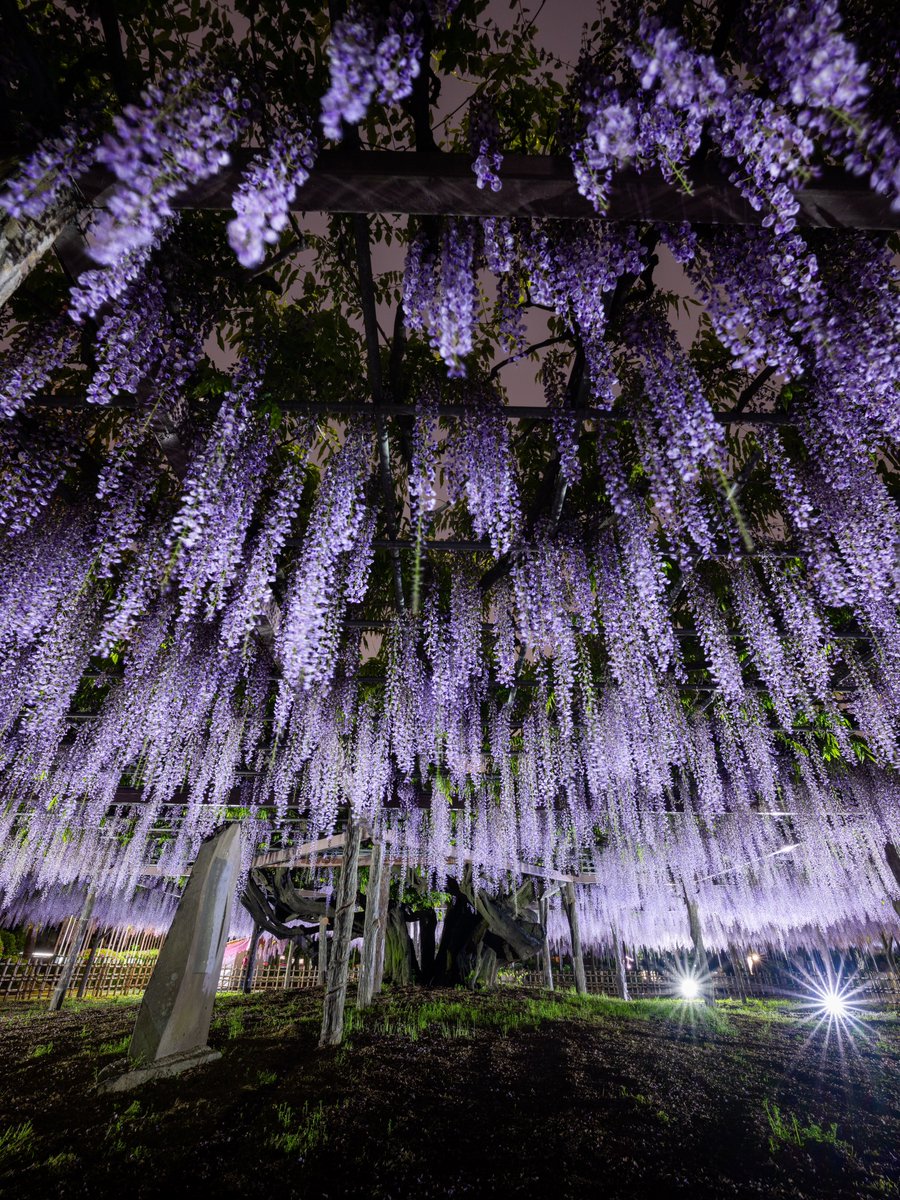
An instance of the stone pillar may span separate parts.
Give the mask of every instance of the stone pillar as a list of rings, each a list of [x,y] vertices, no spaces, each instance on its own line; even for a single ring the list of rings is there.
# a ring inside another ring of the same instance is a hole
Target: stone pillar
[[[361,1009],[369,1006],[373,998],[379,933],[379,925],[384,922],[379,908],[381,900],[381,880],[383,864],[383,855],[381,847],[373,841],[366,896],[366,903],[364,925],[364,937],[360,965],[357,996],[357,1007]]]
[[[539,917],[543,932],[542,943],[542,970],[544,987],[550,990],[554,990],[554,985],[548,929],[549,915],[549,897],[545,894],[539,898]]]
[[[142,1000],[127,1057],[135,1069],[103,1085],[103,1090],[120,1092],[156,1076],[174,1074],[221,1055],[208,1049],[207,1039],[229,926],[232,901],[240,868],[241,850],[241,823],[231,823],[202,845]]]
[[[616,992],[618,997],[624,1000],[630,1000],[628,987],[623,944],[617,927],[612,925],[612,937],[614,953],[615,976]]]
[[[570,882],[565,885],[562,894],[563,903],[568,920],[572,947],[572,956],[576,991],[580,994],[587,994],[587,988],[580,933],[580,929],[574,883]]]
[[[62,1006],[86,938],[95,900],[95,890],[92,882],[88,888],[82,910],[69,939],[66,956],[59,979],[50,1000],[49,1007],[50,1012],[58,1011]]]
[[[338,883],[335,913],[332,952],[323,1007],[323,1019],[319,1046],[323,1047],[339,1045],[342,1040],[351,943],[353,935],[353,922],[357,896],[358,862],[361,837],[361,826],[351,816],[346,831],[343,861]]]

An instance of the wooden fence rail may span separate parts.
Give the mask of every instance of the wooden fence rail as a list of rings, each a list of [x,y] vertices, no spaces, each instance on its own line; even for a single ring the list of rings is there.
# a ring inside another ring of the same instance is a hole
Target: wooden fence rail
[[[13,958],[0,960],[0,1001],[38,1001],[50,998],[63,969],[63,961]],[[93,998],[111,998],[140,994],[146,987],[154,966],[154,960],[133,961],[106,958],[94,960],[84,995]],[[295,960],[287,968],[284,962],[259,963],[254,973],[253,991],[318,988],[316,963],[313,959]],[[713,975],[716,998],[786,998],[791,993],[782,976],[761,972],[753,975],[729,976]],[[670,977],[655,971],[640,969],[627,971],[628,991],[633,998],[647,998],[677,995],[677,988]],[[889,973],[871,971],[863,977],[865,999],[887,1006],[900,1005],[900,981]],[[590,994],[616,995],[616,981],[613,969],[586,968],[587,989]],[[242,961],[236,960],[222,968],[218,987],[219,991],[238,991],[243,987],[245,966]],[[541,971],[511,971],[501,974],[500,981],[505,986],[543,987]],[[562,990],[574,986],[570,967],[554,964],[556,986]],[[85,955],[73,974],[69,996],[78,994],[87,964]],[[351,982],[355,981],[357,971],[353,967],[350,974]]]
[[[51,996],[63,969],[63,961],[14,958],[0,960],[0,1001],[33,1001],[47,999]],[[152,960],[130,962],[110,959],[101,959],[94,962],[84,994],[92,998],[111,998],[142,993],[146,987],[155,964]],[[253,990],[292,989],[309,989],[317,986],[317,972],[315,962],[308,959],[303,962],[293,962],[287,975],[284,963],[258,964],[254,973]],[[241,961],[223,966],[218,987],[220,991],[240,990],[243,985],[245,967]],[[78,995],[87,963],[85,955],[73,974],[69,992],[70,997]]]

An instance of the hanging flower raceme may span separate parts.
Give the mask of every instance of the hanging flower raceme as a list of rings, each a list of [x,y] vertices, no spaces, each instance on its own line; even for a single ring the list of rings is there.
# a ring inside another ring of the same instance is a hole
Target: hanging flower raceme
[[[257,500],[265,481],[265,472],[274,441],[266,423],[253,415],[250,407],[262,383],[262,367],[249,361],[244,361],[231,388],[223,400],[209,436],[184,480],[182,502],[171,526],[171,575],[180,584],[180,619],[187,622],[203,604],[207,619],[225,605],[228,591],[240,561]]]
[[[31,155],[22,162],[15,174],[5,181],[5,189],[0,195],[0,208],[13,218],[37,220],[44,217],[65,196],[94,158],[97,150],[97,138],[86,125],[70,124],[57,135],[44,139]]]
[[[237,216],[228,223],[228,239],[241,264],[248,268],[258,267],[264,262],[265,246],[277,243],[288,222],[290,210],[298,191],[308,178],[314,162],[317,146],[308,125],[292,121],[280,124],[275,130],[264,151],[253,158],[233,198],[233,206]]]
[[[230,160],[228,149],[246,124],[245,109],[249,102],[240,99],[238,81],[201,62],[168,72],[159,83],[147,86],[137,104],[129,105],[114,120],[114,130],[103,138],[96,157],[112,171],[118,182],[91,231],[91,249],[95,260],[114,269],[127,254],[151,246],[164,222],[174,215],[172,202],[179,193],[219,172]]]
[[[171,336],[171,320],[166,305],[166,298],[159,272],[149,268],[114,303],[96,331],[96,366],[87,387],[85,399],[90,403],[104,405],[112,403],[121,396],[134,397],[164,356]]]
[[[485,95],[481,94],[474,99],[469,109],[469,138],[471,151],[474,157],[473,168],[478,188],[483,190],[486,186],[495,193],[502,189],[502,182],[499,174],[503,159],[503,154],[500,148],[500,131],[494,106]]]
[[[624,48],[624,73],[634,72],[634,81],[609,77],[588,60],[582,61],[575,79],[575,88],[583,129],[573,142],[572,155],[579,189],[601,213],[606,206],[613,172],[629,164],[639,170],[656,166],[668,182],[689,191],[689,168],[706,132],[723,157],[729,179],[779,235],[791,231],[799,206],[794,193],[810,172],[813,145],[802,128],[768,99],[761,98],[721,73],[711,57],[692,50],[679,33],[660,24],[656,18],[642,12],[634,42]]]
[[[477,291],[475,273],[475,257],[477,225],[473,219],[449,218],[444,223],[438,250],[424,230],[416,236],[409,248],[403,282],[403,305],[410,329],[427,332],[432,345],[447,365],[449,377],[465,377],[464,359],[472,351],[477,305]]]
[[[767,686],[779,718],[785,728],[791,729],[795,711],[798,706],[808,706],[806,688],[780,637],[769,607],[755,577],[748,566],[742,564],[733,575],[733,593],[737,617],[761,678]]]
[[[895,209],[900,201],[900,141],[893,130],[869,115],[867,102],[870,92],[867,65],[859,60],[856,47],[841,33],[841,16],[837,0],[804,0],[786,5],[771,5],[754,0],[746,15],[748,34],[743,41],[755,64],[781,103],[795,107],[801,125],[822,140],[827,151],[842,162],[854,174],[868,175],[873,189],[890,196]]]
[[[85,439],[84,420],[77,414],[63,414],[49,412],[19,417],[0,425],[0,528],[7,537],[12,538],[33,526],[52,499],[67,472],[75,465],[83,448]]]
[[[616,377],[606,337],[608,298],[625,275],[639,276],[645,264],[646,254],[633,227],[620,228],[597,221],[585,222],[534,222],[520,237],[520,250],[532,302],[552,308],[578,338],[583,350],[594,401],[607,408],[614,402]]]
[[[274,487],[268,510],[246,556],[246,567],[232,587],[221,623],[221,638],[230,650],[244,642],[266,611],[272,600],[278,560],[297,516],[306,480],[306,452],[302,456],[289,458]],[[308,439],[300,437],[301,444]]]
[[[419,528],[426,517],[437,505],[437,474],[439,462],[435,439],[437,435],[437,410],[438,390],[430,381],[418,398],[417,407],[419,411],[414,422],[411,440],[411,451],[408,484],[410,509],[413,524]]]
[[[682,560],[689,558],[688,539],[705,555],[713,549],[713,531],[699,487],[704,471],[711,470],[719,480],[724,479],[725,454],[723,433],[705,396],[699,376],[679,344],[663,313],[652,308],[628,321],[624,336],[635,360],[643,387],[642,395],[635,400],[636,436],[661,521],[673,541],[673,548]]]
[[[289,586],[281,625],[276,640],[276,653],[281,665],[283,684],[288,693],[298,688],[306,689],[327,683],[334,671],[346,601],[343,586],[351,555],[365,526],[364,485],[369,473],[372,450],[372,436],[369,426],[362,423],[349,429],[344,443],[335,454],[323,476]]]
[[[598,440],[598,464],[616,516],[615,532],[621,555],[622,568],[634,598],[634,611],[639,625],[644,631],[657,670],[663,674],[671,668],[677,675],[681,674],[680,655],[674,633],[673,622],[666,599],[666,579],[660,552],[658,536],[654,530],[644,502],[638,498],[626,480],[616,439]]]
[[[65,315],[59,315],[39,326],[27,325],[17,331],[9,347],[0,360],[0,418],[8,419],[18,413],[28,401],[39,395],[55,373],[68,363],[77,346],[79,333]]]
[[[666,228],[662,235],[685,268],[709,314],[716,335],[733,356],[735,366],[754,372],[768,365],[790,379],[803,374],[815,327],[821,322],[824,302],[816,258],[798,234],[776,237],[766,229],[745,228],[715,229],[699,237],[694,234],[691,252],[684,251],[681,230]]]
[[[476,535],[489,538],[496,557],[507,552],[519,531],[521,520],[519,493],[508,425],[498,394],[487,388],[473,389],[465,395],[472,411],[457,422],[449,442],[446,466],[450,496],[454,500],[463,493]]]
[[[377,88],[380,103],[397,103],[411,94],[413,82],[421,70],[422,45],[421,16],[418,5],[391,4],[386,21],[382,23],[365,4],[353,3],[345,16],[335,23],[329,47],[330,88],[321,101],[321,123],[326,137],[339,142],[343,137],[342,121],[352,126],[364,121]]]

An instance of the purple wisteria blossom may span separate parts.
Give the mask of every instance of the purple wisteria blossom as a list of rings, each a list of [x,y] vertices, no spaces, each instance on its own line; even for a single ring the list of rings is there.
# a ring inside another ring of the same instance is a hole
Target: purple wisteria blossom
[[[233,206],[237,216],[227,224],[229,241],[241,264],[248,268],[258,267],[263,261],[266,246],[276,243],[287,225],[291,206],[298,191],[307,180],[315,158],[316,144],[308,127],[298,123],[280,125],[275,131],[264,152],[254,157],[233,198]]]

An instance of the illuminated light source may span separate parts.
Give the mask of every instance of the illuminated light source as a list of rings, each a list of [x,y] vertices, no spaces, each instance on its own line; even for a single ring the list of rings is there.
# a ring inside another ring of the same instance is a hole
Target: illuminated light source
[[[846,1019],[850,1013],[850,1007],[847,1001],[846,995],[836,988],[829,988],[819,993],[817,998],[822,1014],[827,1016],[831,1019],[839,1020]]]
[[[683,998],[688,999],[694,999],[698,997],[700,989],[697,979],[691,976],[686,976],[679,981],[679,990]]]

